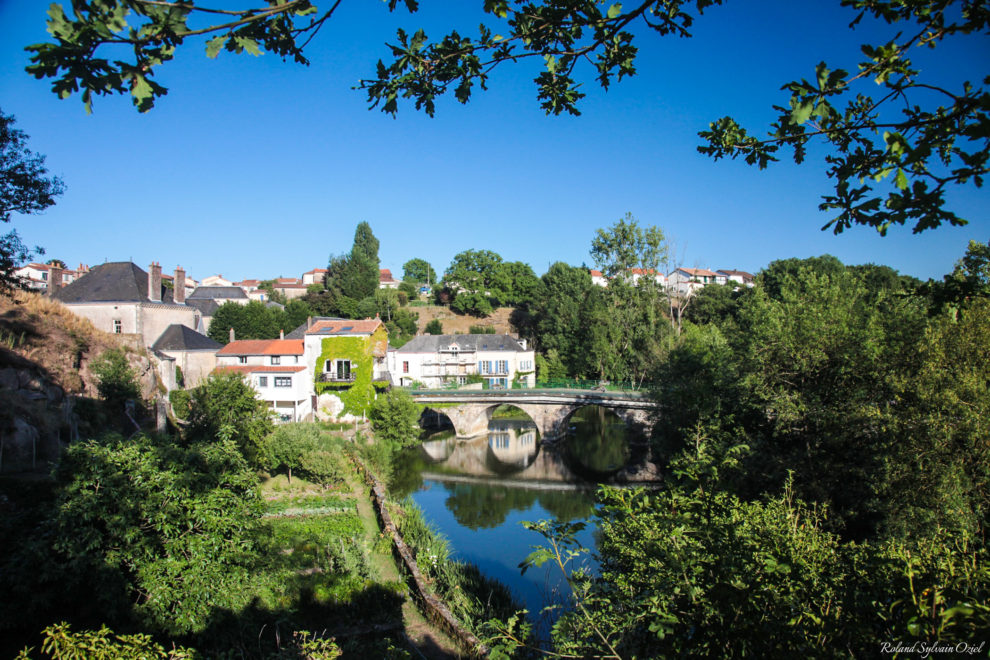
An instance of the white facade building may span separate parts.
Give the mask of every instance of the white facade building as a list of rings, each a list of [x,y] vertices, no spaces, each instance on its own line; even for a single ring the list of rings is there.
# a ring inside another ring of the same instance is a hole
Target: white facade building
[[[508,335],[422,335],[413,339],[399,349],[390,349],[388,355],[389,370],[395,384],[403,386],[421,383],[428,388],[439,388],[451,384],[466,384],[470,376],[481,376],[486,387],[494,389],[507,389],[512,387],[514,381],[527,388],[535,387],[535,352],[526,348],[525,340],[518,340]]]
[[[725,284],[727,280],[726,276],[706,269],[681,267],[676,269],[668,275],[668,289],[674,294],[686,297],[708,284]]]
[[[304,358],[304,341],[296,339],[278,339],[274,340],[242,340],[230,342],[217,353],[217,372],[239,372],[256,391],[258,398],[264,401],[277,413],[280,422],[307,421],[312,418],[313,383]]]

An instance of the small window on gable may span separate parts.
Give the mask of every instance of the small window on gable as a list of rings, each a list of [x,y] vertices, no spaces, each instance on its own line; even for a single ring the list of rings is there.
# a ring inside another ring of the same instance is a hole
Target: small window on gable
[[[280,357],[282,356],[271,356],[271,365],[279,365],[280,363]]]
[[[239,364],[247,364],[247,356],[239,356],[238,359]]]
[[[116,334],[122,334],[122,321],[119,319],[113,319],[113,332]]]

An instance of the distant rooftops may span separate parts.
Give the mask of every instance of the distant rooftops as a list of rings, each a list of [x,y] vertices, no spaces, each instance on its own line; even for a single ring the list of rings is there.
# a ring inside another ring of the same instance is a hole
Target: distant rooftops
[[[458,351],[505,351],[522,352],[527,350],[522,345],[519,340],[509,335],[501,334],[475,335],[468,334],[462,335],[423,335],[415,337],[400,348],[394,350],[398,353],[433,353],[450,351],[454,345]]]
[[[187,298],[187,300],[205,300],[228,299],[247,299],[248,297],[244,290],[239,286],[198,286]]]
[[[87,273],[55,292],[55,297],[64,303],[117,302],[159,302],[150,300],[148,296],[148,273],[132,262],[108,262],[91,268]],[[172,295],[172,289],[161,284],[160,302],[165,304],[175,304]]]

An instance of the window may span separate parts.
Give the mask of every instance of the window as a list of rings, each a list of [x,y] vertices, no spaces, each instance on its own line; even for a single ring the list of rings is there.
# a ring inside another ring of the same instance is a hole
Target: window
[[[291,381],[291,377],[274,377],[274,387],[279,388],[288,388],[292,385]]]
[[[247,356],[239,356],[238,359],[239,364],[247,364]]]
[[[280,357],[282,356],[272,356],[271,359],[271,365],[280,365]]]
[[[268,377],[266,376],[259,376],[258,379],[258,386],[261,387],[267,387],[268,385]]]
[[[520,362],[520,370],[527,371],[532,370],[532,361],[528,360],[524,360]]]
[[[122,334],[122,323],[120,319],[113,319],[113,332],[116,334]]]
[[[335,360],[335,375],[337,380],[351,381],[351,361],[347,360]]]
[[[491,373],[491,365],[492,365],[491,361],[479,361],[479,365],[478,369],[479,373],[483,374],[487,374]]]
[[[508,360],[501,360],[496,362],[497,369],[497,373],[508,373]]]
[[[402,366],[402,373],[409,373],[409,362],[407,361],[403,361]]]

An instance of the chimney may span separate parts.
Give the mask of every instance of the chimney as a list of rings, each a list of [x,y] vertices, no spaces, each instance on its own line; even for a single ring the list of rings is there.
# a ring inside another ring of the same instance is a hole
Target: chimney
[[[47,286],[47,292],[49,296],[54,296],[57,291],[62,287],[62,282],[63,268],[53,265],[49,269],[49,274]]]
[[[235,341],[235,331],[233,327],[231,327],[229,331],[229,342],[231,343]]]
[[[176,304],[184,304],[185,300],[185,272],[181,266],[177,266],[174,273],[173,288],[173,299]]]
[[[307,318],[306,327],[308,331],[312,325],[312,316],[308,316]]]
[[[280,329],[280,340],[284,340],[284,330]]]
[[[151,302],[161,302],[161,288],[162,284],[161,273],[161,265],[153,261],[149,267],[148,282],[148,297]]]

